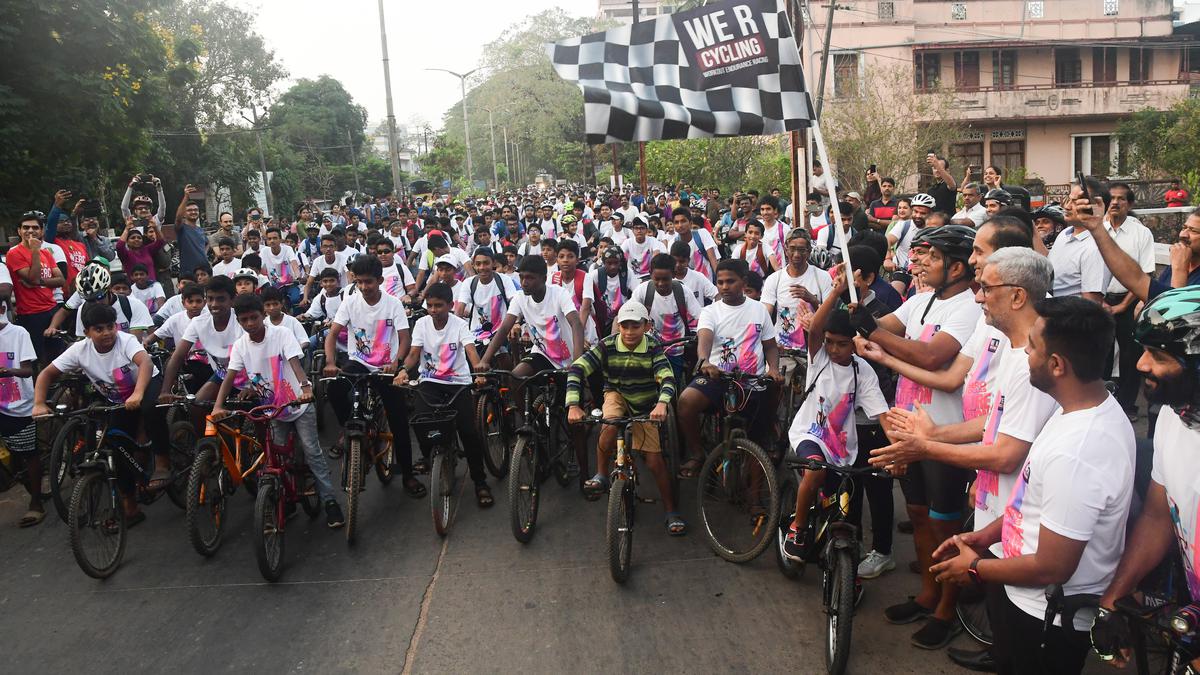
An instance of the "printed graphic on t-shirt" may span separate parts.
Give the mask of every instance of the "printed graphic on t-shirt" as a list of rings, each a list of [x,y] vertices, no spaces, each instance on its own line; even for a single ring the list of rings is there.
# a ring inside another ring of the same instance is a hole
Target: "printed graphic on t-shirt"
[[[916,404],[929,405],[932,400],[932,390],[928,387],[919,384],[900,374],[897,381],[895,405],[903,409],[913,410]],[[940,329],[940,325],[927,324],[923,328],[919,341],[927,344]]]
[[[1030,463],[1027,459],[1020,476],[1014,486],[1013,491],[1004,512],[1002,527],[1002,538],[1001,542],[1005,558],[1017,557],[1022,554],[1024,532],[1023,527],[1023,516],[1021,510],[1030,475]]]
[[[372,366],[381,367],[388,365],[392,362],[391,340],[395,330],[392,319],[377,320],[373,330],[369,332],[364,328],[354,327],[354,356]]]
[[[678,314],[664,314],[661,321],[662,325],[657,331],[653,331],[660,342],[668,342],[684,337],[684,324],[682,316]],[[683,344],[670,346],[666,352],[672,356],[683,352]]]
[[[271,377],[268,381],[262,373],[254,373],[247,381],[245,388],[252,392],[252,396],[258,400],[260,405],[270,405],[281,406],[291,403],[299,398],[285,377],[285,369],[289,367],[288,360],[281,355],[277,355],[269,358],[269,365],[271,372]]]
[[[693,251],[692,260],[692,268],[698,272],[708,277],[712,276],[707,257],[706,252],[698,247]]]
[[[651,260],[655,253],[654,248],[648,248],[642,255],[640,261],[636,261],[633,267],[634,272],[639,275],[646,275],[650,274],[650,268]]]
[[[292,273],[290,263],[286,261],[280,261],[277,265],[268,267],[267,274],[268,279],[272,285],[278,287],[295,281],[294,277]]]
[[[844,464],[849,458],[849,452],[847,448],[847,434],[845,427],[847,420],[852,417],[854,408],[854,393],[846,392],[836,403],[823,397],[819,397],[817,405],[816,420],[811,423],[808,433],[822,441],[827,451],[826,459],[832,464]]]
[[[978,417],[988,412],[992,404],[991,395],[987,387],[987,378],[992,369],[997,366],[998,352],[1001,340],[994,337],[989,339],[988,343],[973,364],[968,374],[963,390],[963,412],[964,420],[970,420]]]
[[[528,326],[532,342],[546,357],[556,365],[561,367],[567,365],[571,359],[570,349],[563,338],[558,316],[550,316],[544,326],[539,327],[530,322]]]
[[[762,324],[749,324],[739,339],[724,337],[720,339],[717,367],[727,372],[738,371],[754,374],[758,373],[758,360],[756,349],[762,330]]]
[[[456,376],[456,367],[461,351],[457,343],[448,343],[437,346],[436,353],[427,349],[422,351],[420,373],[420,377],[437,380],[450,381]]]
[[[208,354],[199,340],[198,340],[193,343],[192,348],[188,356],[188,360],[193,361],[208,363]]]
[[[406,290],[404,285],[404,281],[400,275],[385,276],[382,285],[382,291],[396,298],[400,298],[406,294]]]
[[[501,324],[506,310],[503,298],[498,293],[482,304],[474,305],[474,322],[476,326],[474,332],[478,340],[489,341]],[[496,283],[501,283],[498,279]]]
[[[232,342],[226,349],[226,353],[223,357],[210,354],[210,355],[215,366],[214,373],[218,379],[223,380],[226,376],[231,353],[233,348]],[[238,372],[233,381],[233,386],[239,390],[245,387],[249,380],[244,370]]]
[[[1197,576],[1197,571],[1200,567],[1200,548],[1195,540],[1189,541],[1181,521],[1179,506],[1175,500],[1167,493],[1170,515],[1175,529],[1177,542],[1183,563],[1189,592],[1191,599],[1200,598],[1200,580]],[[1197,500],[1197,506],[1196,523],[1200,523],[1200,500]]]
[[[112,384],[96,380],[93,384],[97,391],[107,398],[111,403],[121,403],[131,397],[136,385],[136,376],[129,364],[111,371]]]
[[[0,409],[7,411],[14,407],[13,403],[23,401],[17,378],[12,376],[0,377]],[[20,364],[16,362],[16,354],[12,352],[0,352],[0,368],[6,368],[10,369],[19,368]]]
[[[806,348],[806,342],[805,331],[800,319],[811,315],[812,311],[809,304],[801,300],[796,307],[779,307],[779,345],[781,349],[801,350]]]

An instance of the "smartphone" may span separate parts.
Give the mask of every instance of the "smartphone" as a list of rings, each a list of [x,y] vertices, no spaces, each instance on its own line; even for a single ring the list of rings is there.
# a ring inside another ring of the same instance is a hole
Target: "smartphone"
[[[869,167],[868,172],[871,173],[875,173],[877,170],[877,165],[873,163]]]
[[[1082,171],[1077,171],[1077,181],[1081,189],[1084,198],[1091,200],[1091,196],[1085,180],[1085,177]]]

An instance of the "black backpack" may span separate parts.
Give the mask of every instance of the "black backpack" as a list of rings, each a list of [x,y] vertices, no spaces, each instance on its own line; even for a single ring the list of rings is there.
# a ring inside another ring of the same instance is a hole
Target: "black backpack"
[[[611,330],[611,320],[608,316],[608,306],[604,299],[606,295],[608,274],[602,266],[597,271],[597,280],[595,284],[595,294],[597,301],[593,305],[596,312],[597,326]],[[628,284],[628,266],[623,264],[618,275],[620,288],[624,298],[629,299],[632,294]]]
[[[689,317],[686,303],[685,290],[682,283],[672,278],[672,290],[677,306],[678,311],[683,323],[685,337],[691,335],[691,330],[689,326],[690,317]],[[652,308],[656,291],[655,286],[652,282],[647,282],[647,286],[643,304],[649,312]]]
[[[475,294],[479,284],[479,280],[478,276],[473,276],[469,290],[470,299],[469,320],[469,326],[473,324],[474,318],[474,309],[476,305],[475,298]],[[501,278],[501,274],[494,274],[493,279],[504,304],[506,311],[509,305],[504,283]]]

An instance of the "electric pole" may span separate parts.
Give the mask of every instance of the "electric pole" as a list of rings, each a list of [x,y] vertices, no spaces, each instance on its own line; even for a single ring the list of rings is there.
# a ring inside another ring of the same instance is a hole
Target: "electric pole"
[[[442,68],[427,68],[424,70],[445,72],[460,78],[461,94],[461,101],[463,114],[464,128],[466,178],[469,186],[473,180],[472,170],[473,172],[469,129],[467,100],[466,95],[465,82],[468,77],[478,71],[479,67],[462,74]]]
[[[256,105],[252,103],[251,108],[253,119],[247,119],[243,113],[242,118],[251,121],[255,129],[258,153],[260,162],[261,180],[267,203],[268,217],[275,215],[272,192],[269,184],[262,141],[262,130],[259,125],[259,117],[257,112]]]
[[[827,22],[825,26],[824,41],[822,52],[821,68],[818,80],[818,84],[815,114],[819,120],[822,113],[825,85],[828,68],[828,62],[830,51],[830,43],[835,11],[838,7],[834,0],[830,0],[828,7]],[[825,171],[829,171],[828,166]]]
[[[384,0],[378,0],[378,8],[381,39],[382,60],[384,73],[388,131],[388,143],[394,194],[398,195],[400,191],[400,174],[398,150],[396,146],[396,127],[390,78],[390,68],[387,43],[386,26],[384,11]]]
[[[356,190],[354,203],[357,204],[357,199],[362,193],[357,165],[356,157],[351,132],[349,128],[346,129],[347,140],[351,158]]]
[[[506,171],[506,176],[507,182],[511,183],[513,179],[512,163],[510,163],[509,152],[509,143],[507,135],[507,128],[502,126],[504,148]]]

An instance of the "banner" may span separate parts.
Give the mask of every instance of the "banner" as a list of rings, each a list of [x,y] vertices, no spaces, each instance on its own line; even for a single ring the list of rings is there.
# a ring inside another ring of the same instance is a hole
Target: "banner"
[[[731,0],[549,45],[548,50],[557,75],[578,85],[584,96],[585,128],[589,144],[636,141],[772,134],[807,127],[813,115],[800,64],[799,54],[782,0]]]

